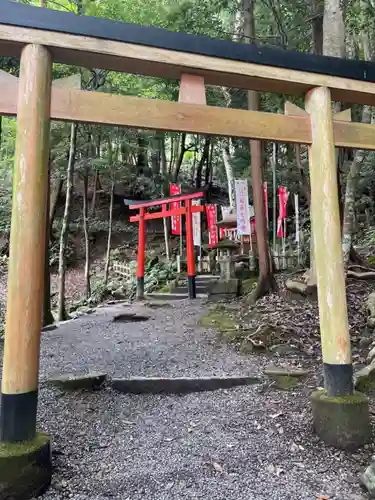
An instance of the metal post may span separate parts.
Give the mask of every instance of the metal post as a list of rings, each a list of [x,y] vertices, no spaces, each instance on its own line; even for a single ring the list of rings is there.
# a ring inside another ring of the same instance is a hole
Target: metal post
[[[47,200],[51,89],[52,60],[49,52],[44,46],[28,45],[22,50],[18,95],[17,135],[13,183],[13,192],[6,325],[1,394],[0,440],[4,442],[14,442],[33,440],[36,434],[36,423],[40,341],[44,280],[46,209]]]

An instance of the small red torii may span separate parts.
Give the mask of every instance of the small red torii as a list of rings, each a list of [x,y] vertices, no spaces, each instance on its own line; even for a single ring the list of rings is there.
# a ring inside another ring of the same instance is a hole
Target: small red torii
[[[138,237],[137,274],[137,299],[144,299],[144,280],[145,258],[146,236],[146,221],[156,219],[175,216],[178,215],[186,217],[186,246],[187,262],[188,284],[189,298],[192,299],[196,298],[195,272],[195,259],[192,214],[198,212],[204,212],[204,206],[200,205],[192,205],[192,200],[197,199],[201,199],[205,197],[205,191],[199,191],[190,193],[178,195],[160,199],[136,202],[129,206],[130,210],[139,210],[138,215],[130,216],[130,222],[139,222]],[[161,205],[161,211],[149,213],[146,209]],[[179,208],[167,208],[167,205],[180,202],[185,204]]]

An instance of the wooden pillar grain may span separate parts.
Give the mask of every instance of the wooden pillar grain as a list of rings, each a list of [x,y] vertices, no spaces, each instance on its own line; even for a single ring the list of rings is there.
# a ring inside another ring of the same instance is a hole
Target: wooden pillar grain
[[[333,132],[331,96],[328,88],[321,87],[311,90],[306,97],[306,110],[310,114],[312,134],[312,144],[309,150],[310,159],[311,205],[314,224],[314,249],[317,279],[321,338],[325,380],[325,385],[328,395],[335,396],[347,395],[353,392],[351,351],[347,311],[344,269],[341,246],[341,236],[335,152]]]
[[[13,442],[30,440],[35,437],[36,424],[40,340],[44,279],[46,207],[47,199],[50,122],[51,84],[52,60],[49,52],[45,47],[36,45],[29,45],[22,49],[18,95],[17,135],[13,181],[13,190],[6,323],[1,395],[0,440],[4,442]]]

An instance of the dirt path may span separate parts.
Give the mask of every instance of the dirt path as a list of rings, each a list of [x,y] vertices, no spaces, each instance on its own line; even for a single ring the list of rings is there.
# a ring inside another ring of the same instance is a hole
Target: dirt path
[[[93,370],[121,376],[254,374],[260,376],[267,359],[255,356],[244,356],[217,341],[215,333],[198,328],[195,322],[206,306],[199,300],[192,305],[185,301],[175,303],[172,309],[142,310],[151,319],[138,323],[119,323],[111,321],[119,309],[102,310],[99,314],[88,316],[62,326],[57,330],[43,334],[42,345],[39,426],[53,436],[55,470],[52,487],[42,498],[53,500],[61,499],[176,500],[192,499],[219,500],[315,500],[320,499],[359,500],[364,498],[358,485],[356,475],[368,462],[373,452],[372,447],[354,455],[330,449],[319,442],[312,434],[308,395],[317,382],[314,378],[294,393],[275,391],[265,382],[254,386],[181,396],[135,396],[120,394],[108,389],[93,393],[65,393],[46,387],[43,382],[50,375],[69,372],[78,374]]]

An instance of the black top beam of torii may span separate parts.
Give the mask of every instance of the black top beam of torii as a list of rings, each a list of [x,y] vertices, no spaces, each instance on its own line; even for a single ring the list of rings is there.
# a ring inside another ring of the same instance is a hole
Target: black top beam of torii
[[[29,28],[116,41],[133,44],[214,57],[293,70],[315,73],[369,82],[375,82],[375,63],[359,60],[347,60],[333,57],[321,56],[251,44],[244,44],[201,36],[172,32],[160,28],[144,26],[88,16],[79,17],[75,14],[31,6],[6,0],[0,0],[0,24]]]

